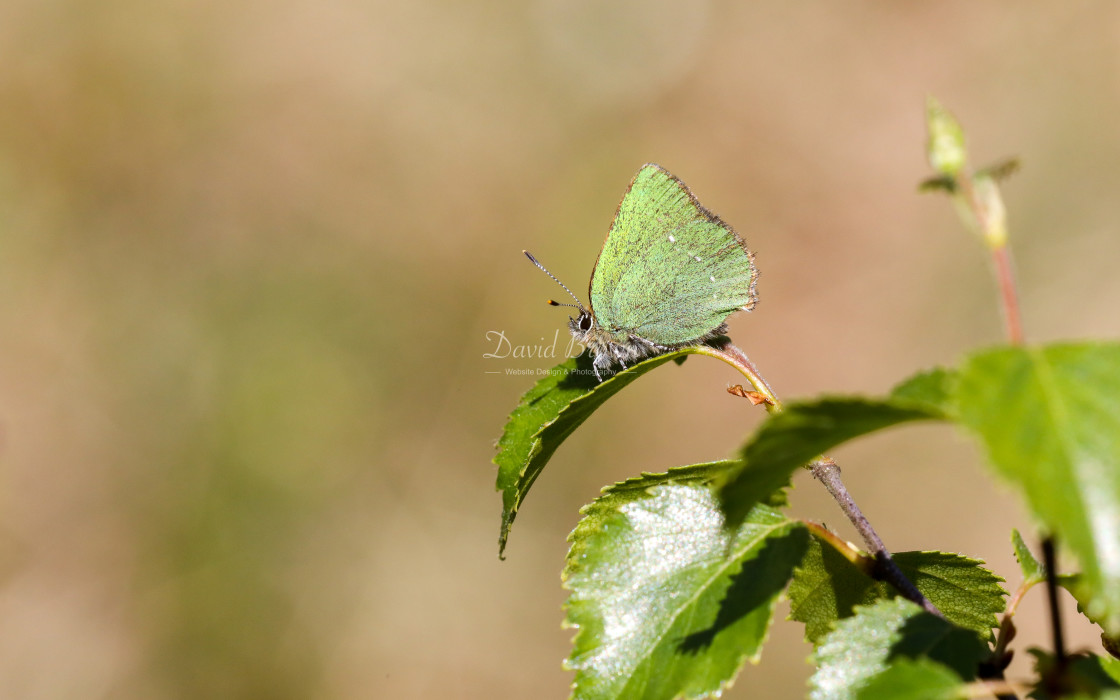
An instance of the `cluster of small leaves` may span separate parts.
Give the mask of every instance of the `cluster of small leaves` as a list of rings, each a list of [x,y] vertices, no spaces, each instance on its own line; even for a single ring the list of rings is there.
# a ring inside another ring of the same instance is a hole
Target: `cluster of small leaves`
[[[568,667],[575,671],[574,694],[580,698],[693,698],[714,695],[731,683],[745,660],[757,661],[780,594],[791,598],[791,618],[805,624],[806,638],[816,646],[812,698],[906,697],[907,686],[942,689],[921,697],[956,697],[977,677],[1004,602],[1000,579],[974,559],[938,552],[898,553],[894,561],[946,617],[930,616],[840,556],[832,546],[809,536],[804,524],[783,514],[781,491],[798,469],[824,451],[857,437],[916,420],[952,422],[981,441],[993,472],[1020,489],[1034,515],[1077,557],[1082,570],[1070,583],[1088,617],[1113,636],[1120,630],[1120,391],[1120,344],[1084,343],[1031,348],[999,348],[968,356],[955,370],[940,369],[914,376],[883,398],[833,397],[789,404],[768,418],[748,440],[736,459],[647,474],[609,488],[585,510],[573,534],[563,582],[570,591],[566,623],[578,630]],[[694,351],[686,349],[649,359],[599,384],[578,371],[587,360],[568,360],[526,394],[498,444],[499,485],[505,505],[501,533],[503,547],[518,506],[561,442],[609,397],[649,370]],[[1041,581],[1046,573],[1018,537],[1014,547],[1027,575]]]

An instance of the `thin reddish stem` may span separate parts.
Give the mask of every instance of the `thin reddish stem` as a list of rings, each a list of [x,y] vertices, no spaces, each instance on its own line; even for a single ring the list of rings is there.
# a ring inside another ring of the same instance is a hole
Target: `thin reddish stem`
[[[1008,338],[1009,342],[1015,345],[1022,345],[1024,341],[1017,290],[1011,260],[1010,251],[1008,245],[1002,245],[992,249],[992,254],[995,265],[997,279],[999,284]]]

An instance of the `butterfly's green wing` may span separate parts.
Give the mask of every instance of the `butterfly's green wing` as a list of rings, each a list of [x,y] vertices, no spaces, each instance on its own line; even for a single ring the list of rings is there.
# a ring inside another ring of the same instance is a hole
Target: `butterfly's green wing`
[[[756,300],[755,285],[757,270],[744,242],[732,228],[699,204],[685,184],[656,164],[646,164],[638,172],[620,203],[614,222],[594,267],[590,285],[590,301],[597,322],[621,343],[631,334],[668,346],[690,343],[709,334],[735,310],[751,308]]]

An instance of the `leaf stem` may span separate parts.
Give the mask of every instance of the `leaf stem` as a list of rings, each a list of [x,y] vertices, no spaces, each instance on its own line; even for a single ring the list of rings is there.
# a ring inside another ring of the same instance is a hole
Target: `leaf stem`
[[[781,411],[781,402],[751,360],[740,348],[728,341],[717,347],[710,345],[700,346],[698,354],[706,355],[720,359],[734,367],[749,380],[755,390],[766,399],[766,409],[771,412]]]
[[[1026,579],[1017,588],[1009,599],[998,630],[995,643],[987,663],[981,665],[980,678],[991,687],[1006,686],[1005,690],[994,689],[990,691],[1000,700],[1013,700],[1018,698],[1014,689],[1007,685],[1004,674],[1004,670],[1010,662],[1011,656],[1007,649],[1017,632],[1013,619],[1018,607],[1026,593],[1036,584],[1032,581]]]
[[[1012,268],[1009,247],[1005,244],[992,249],[992,253],[1001,294],[1007,333],[1010,342],[1015,345],[1023,345],[1024,339],[1019,307],[1017,289]]]
[[[823,484],[864,540],[876,562],[874,578],[889,582],[906,598],[917,604],[928,612],[939,617],[945,616],[909,581],[893,560],[883,542],[847,490],[841,479],[839,465],[829,457],[822,456],[808,466],[815,478]],[[755,366],[741,349],[728,341],[716,346],[703,346],[698,353],[720,359],[734,367],[749,380],[756,390],[767,399],[767,410],[773,412],[782,411],[781,402]]]
[[[875,578],[877,561],[864,553],[852,544],[844,540],[823,525],[811,521],[803,520],[804,525],[814,537],[827,543],[838,553],[869,577]]]
[[[1016,634],[1013,619],[1018,607],[1026,593],[1036,584],[1031,581],[1023,581],[1009,598],[1006,609],[1003,615],[992,654],[992,658],[998,660],[1006,653],[1007,647]]]

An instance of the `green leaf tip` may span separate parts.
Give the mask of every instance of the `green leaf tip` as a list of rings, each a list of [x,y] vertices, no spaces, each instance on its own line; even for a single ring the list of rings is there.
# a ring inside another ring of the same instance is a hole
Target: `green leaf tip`
[[[963,129],[953,115],[934,98],[929,95],[926,107],[926,121],[928,134],[927,149],[927,158],[932,168],[943,175],[955,179],[964,168],[967,162],[967,154]]]
[[[1047,575],[1045,565],[1035,557],[1017,529],[1013,529],[1011,538],[1015,556],[1021,568],[1025,584],[1029,586],[1045,581]]]
[[[493,460],[498,467],[496,489],[502,493],[503,507],[499,538],[499,557],[503,557],[508,537],[519,508],[532,485],[561,443],[602,404],[645,373],[671,360],[676,360],[701,351],[702,346],[692,346],[659,355],[620,371],[600,383],[595,378],[591,359],[586,353],[560,364],[553,368],[523,395],[518,405],[511,414],[497,443],[497,453]]]

